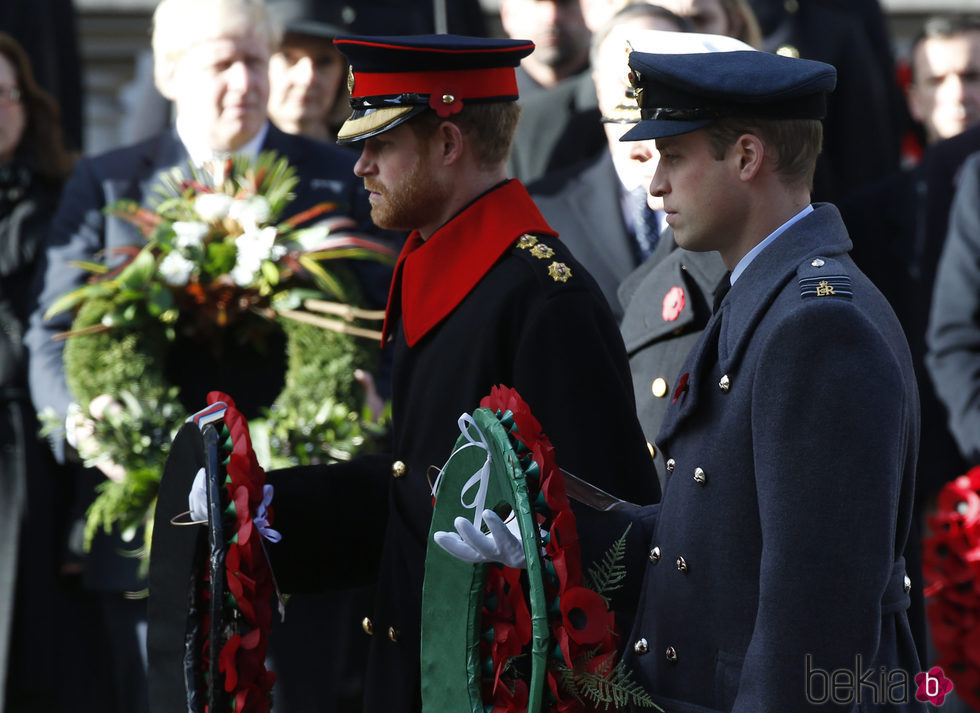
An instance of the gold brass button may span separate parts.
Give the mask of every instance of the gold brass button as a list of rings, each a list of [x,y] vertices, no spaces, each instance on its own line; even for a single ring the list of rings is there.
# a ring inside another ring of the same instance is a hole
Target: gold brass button
[[[678,656],[676,650],[673,646],[668,646],[665,652],[665,655],[668,662],[673,664],[677,662]]]
[[[666,379],[659,377],[654,379],[651,385],[651,391],[653,396],[657,398],[661,398],[665,396],[668,389]]]
[[[650,562],[655,565],[660,561],[661,557],[661,550],[659,546],[655,546],[650,550],[649,557]]]
[[[650,442],[647,442],[647,445],[649,453],[651,457],[652,458],[656,456],[656,449],[654,445]]]
[[[693,479],[698,485],[703,486],[706,484],[706,475],[704,471],[701,467],[696,467],[694,472]]]
[[[441,98],[443,103],[448,105],[454,103],[455,99],[454,95],[450,94],[444,94]]]
[[[364,617],[361,622],[362,628],[365,633],[369,635],[373,635],[374,631],[373,627],[373,623],[370,618]]]
[[[405,474],[407,472],[407,468],[404,462],[397,460],[392,465],[392,474],[394,478],[402,478]]]
[[[388,638],[393,642],[397,643],[399,636],[398,630],[393,627],[389,627],[388,632]]]
[[[672,458],[671,458],[667,460],[665,465],[668,472],[673,472],[674,469],[676,464],[674,459]]]
[[[722,392],[727,394],[730,389],[731,382],[729,376],[726,374],[721,377],[719,383],[719,387]]]
[[[648,653],[649,649],[648,641],[644,638],[641,638],[634,643],[634,650],[636,654],[642,655]]]
[[[688,566],[683,556],[679,556],[676,561],[676,567],[679,572],[683,574],[688,574]]]

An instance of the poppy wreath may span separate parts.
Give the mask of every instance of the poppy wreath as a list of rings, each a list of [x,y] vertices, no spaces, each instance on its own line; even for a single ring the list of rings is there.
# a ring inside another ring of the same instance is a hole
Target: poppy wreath
[[[207,395],[208,406],[226,406],[217,442],[221,507],[220,531],[222,540],[207,559],[214,561],[217,552],[224,554],[222,581],[212,582],[210,567],[203,566],[196,593],[202,618],[193,686],[208,704],[204,708],[205,713],[222,709],[236,713],[268,713],[271,708],[271,690],[277,676],[264,667],[272,616],[271,603],[276,592],[275,583],[262,541],[264,537],[278,538],[272,529],[271,486],[265,486],[265,474],[253,450],[247,422],[229,395],[215,391]],[[218,650],[217,668],[213,665],[212,652]],[[212,621],[212,613],[218,613],[219,621]],[[221,597],[220,605],[212,599],[216,596]],[[217,670],[217,680],[212,680]]]
[[[958,695],[974,709],[980,709],[980,465],[943,486],[938,496],[935,513],[928,518],[931,535],[923,540],[923,566],[928,615],[933,643],[938,655],[935,663],[954,684]]]
[[[467,686],[472,713],[550,712],[559,713],[617,709],[629,703],[643,707],[655,705],[642,688],[631,679],[617,659],[620,636],[606,598],[624,579],[625,533],[600,562],[584,573],[575,520],[552,445],[529,408],[514,389],[496,385],[471,417],[460,418],[462,434],[435,488],[434,515],[426,561],[422,631],[423,709],[438,710],[460,698],[459,687]],[[484,490],[486,507],[518,519],[527,558],[527,570],[495,564],[471,565],[457,560],[430,541],[435,531],[448,529],[475,483],[480,467],[489,467],[490,475]],[[462,608],[457,598],[468,597],[468,609]]]

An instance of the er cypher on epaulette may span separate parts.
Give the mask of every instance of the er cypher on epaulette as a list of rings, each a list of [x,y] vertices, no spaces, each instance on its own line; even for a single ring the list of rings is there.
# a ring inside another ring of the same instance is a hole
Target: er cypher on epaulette
[[[816,257],[806,261],[798,270],[801,299],[832,297],[852,299],[853,293],[850,279],[839,262],[830,258]]]

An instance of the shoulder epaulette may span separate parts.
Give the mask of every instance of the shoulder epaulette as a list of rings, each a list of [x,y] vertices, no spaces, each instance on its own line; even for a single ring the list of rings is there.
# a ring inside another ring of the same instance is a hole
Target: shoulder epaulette
[[[819,257],[813,257],[806,260],[798,269],[797,274],[799,281],[801,299],[834,297],[839,298],[850,299],[854,296],[850,277],[840,262],[831,258]]]
[[[516,248],[526,251],[530,255],[540,260],[546,261],[549,276],[555,281],[563,283],[568,281],[572,276],[572,270],[566,263],[554,260],[555,250],[541,241],[536,236],[526,233],[518,238],[515,244]]]

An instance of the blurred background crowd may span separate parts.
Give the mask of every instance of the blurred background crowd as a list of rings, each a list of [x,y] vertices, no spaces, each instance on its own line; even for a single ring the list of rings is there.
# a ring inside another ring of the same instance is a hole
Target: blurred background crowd
[[[978,352],[980,238],[963,233],[977,226],[979,159],[966,159],[980,148],[980,8],[975,0],[347,0],[269,0],[285,27],[283,43],[268,59],[268,116],[280,131],[329,146],[346,114],[346,65],[330,41],[337,33],[400,34],[441,32],[531,39],[538,47],[518,71],[523,112],[510,163],[511,174],[527,184],[543,212],[594,275],[626,332],[629,317],[622,287],[627,277],[654,258],[662,217],[646,195],[655,151],[643,142],[620,144],[625,73],[618,24],[647,29],[708,32],[734,36],[759,49],[829,62],[839,69],[838,87],[831,99],[813,199],[838,204],[853,239],[855,260],[888,297],[905,328],[918,372],[922,406],[922,437],[918,483],[920,515],[927,515],[941,486],[980,462],[980,436],[973,420],[980,370],[963,356]],[[75,162],[149,139],[174,126],[183,102],[179,87],[163,97],[149,37],[155,0],[34,0],[0,3],[0,378],[0,513],[0,711],[86,711],[136,713],[147,710],[144,612],[128,586],[101,574],[78,545],[77,524],[101,475],[73,464],[39,437],[22,340],[43,285],[33,275],[50,239],[50,223]],[[317,624],[335,629],[336,647],[347,651],[345,669],[331,655],[281,661],[277,713],[357,710],[360,621],[351,595],[331,602],[336,619]],[[661,415],[655,365],[640,347],[631,352],[638,407],[646,436],[653,441]],[[325,607],[317,601],[296,605],[299,622],[312,622]],[[280,646],[301,648],[305,631],[295,628],[279,635]],[[387,284],[365,283],[383,304]],[[299,682],[320,676],[320,687],[311,693]],[[944,257],[947,234],[957,247]],[[708,265],[704,274],[720,277],[717,265]],[[922,635],[923,656],[932,657]],[[354,153],[339,162],[353,165]]]

